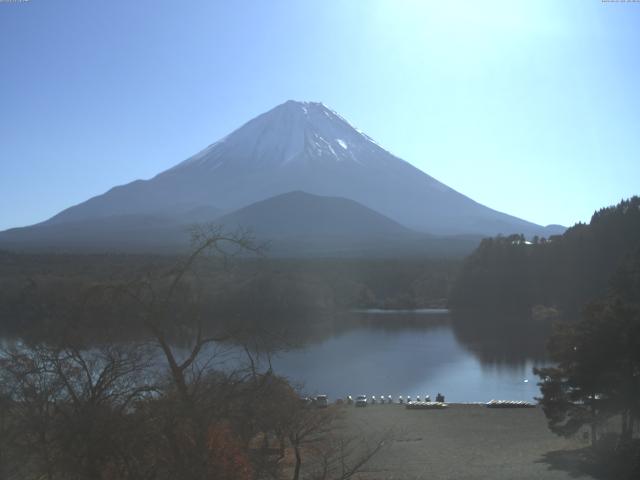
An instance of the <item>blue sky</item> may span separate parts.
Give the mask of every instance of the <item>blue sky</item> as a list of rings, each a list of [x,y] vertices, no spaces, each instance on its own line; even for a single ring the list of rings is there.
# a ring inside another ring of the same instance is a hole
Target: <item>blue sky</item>
[[[297,1],[32,0],[20,3],[0,3],[0,229],[35,223],[120,183],[149,178],[193,154],[256,115],[288,99],[323,101],[390,151],[457,190],[486,205],[541,224],[587,222],[594,210],[640,192],[640,3],[603,2],[599,0],[531,1],[430,1],[409,0]]]

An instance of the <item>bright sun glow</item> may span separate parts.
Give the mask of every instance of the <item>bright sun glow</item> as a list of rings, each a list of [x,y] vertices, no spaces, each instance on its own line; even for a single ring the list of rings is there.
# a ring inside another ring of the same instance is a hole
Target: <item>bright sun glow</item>
[[[480,54],[540,35],[546,35],[558,30],[559,25],[549,20],[548,10],[551,4],[544,2],[523,2],[499,0],[483,1],[461,1],[379,0],[372,11],[373,21],[380,36],[393,42],[398,42],[403,48],[439,51],[446,55],[455,53],[461,49],[466,53]]]

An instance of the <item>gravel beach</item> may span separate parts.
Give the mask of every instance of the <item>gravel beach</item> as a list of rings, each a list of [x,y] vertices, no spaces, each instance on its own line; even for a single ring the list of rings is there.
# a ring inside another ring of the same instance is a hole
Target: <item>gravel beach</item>
[[[396,441],[389,447],[380,452],[367,466],[359,479],[422,479],[441,480],[490,479],[494,480],[535,479],[564,480],[579,478],[589,479],[593,477],[566,470],[569,466],[556,460],[588,445],[581,439],[566,439],[556,436],[548,430],[543,412],[539,407],[523,409],[489,409],[482,405],[464,405],[454,404],[443,410],[408,410],[401,405],[371,405],[364,408],[345,406],[345,421],[352,433],[372,438],[377,433],[393,428],[397,431]]]

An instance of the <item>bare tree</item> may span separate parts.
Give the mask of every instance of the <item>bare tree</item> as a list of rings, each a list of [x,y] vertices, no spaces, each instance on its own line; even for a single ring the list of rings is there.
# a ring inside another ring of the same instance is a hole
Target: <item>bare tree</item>
[[[346,435],[334,430],[327,435],[311,449],[310,455],[312,460],[309,471],[305,477],[314,480],[346,480],[361,472],[366,465],[384,448],[393,441],[394,435],[391,431],[368,438],[361,435]]]
[[[41,477],[51,480],[58,478],[83,479],[100,478],[103,472],[120,462],[122,455],[126,456],[127,418],[135,403],[149,394],[153,387],[145,382],[143,377],[147,366],[145,353],[138,348],[131,348],[124,345],[99,347],[88,350],[82,350],[66,346],[61,348],[43,345],[32,347],[18,345],[2,353],[0,363],[0,381],[10,392],[7,414],[11,422],[9,435],[13,438],[9,448],[15,468],[13,475],[17,478]]]
[[[232,259],[243,253],[259,253],[261,250],[247,232],[242,230],[231,233],[226,233],[221,226],[215,225],[195,226],[192,231],[192,240],[193,248],[190,254],[168,271],[159,273],[151,272],[142,277],[127,283],[109,287],[119,294],[134,300],[138,307],[138,319],[147,331],[153,336],[165,359],[171,376],[181,400],[191,404],[191,394],[189,388],[191,368],[196,366],[200,356],[208,345],[228,340],[232,337],[228,332],[215,334],[207,334],[207,327],[202,306],[202,297],[205,293],[199,283],[198,262],[207,256],[226,268]],[[183,347],[179,354],[172,343],[172,337],[182,339],[187,345],[185,355]]]
[[[252,478],[281,478],[289,452],[295,457],[294,478],[351,478],[385,443],[368,444],[341,434],[338,409],[306,408],[289,382],[273,373],[270,353],[283,345],[282,338],[249,324],[234,329],[211,315],[211,279],[232,268],[231,258],[261,251],[246,232],[227,234],[218,226],[195,229],[193,251],[171,268],[152,269],[128,281],[101,283],[71,296],[59,292],[65,328],[34,346],[19,343],[0,355],[0,474],[7,479],[39,478],[49,480],[130,480],[207,479],[248,480]],[[111,331],[125,325],[137,326],[147,334],[142,341],[128,342]],[[229,346],[245,360],[223,368]],[[73,303],[80,299],[80,309]]]
[[[394,438],[394,432],[390,431],[375,435],[366,436],[360,433],[349,432],[344,423],[344,410],[337,406],[321,409],[298,401],[297,407],[290,405],[290,413],[283,427],[288,433],[288,439],[294,452],[295,460],[292,476],[293,480],[307,479],[316,480],[347,480],[362,471],[363,467],[385,447],[391,444]]]
[[[163,394],[156,403],[154,413],[162,427],[160,431],[166,443],[167,470],[183,478],[202,479],[210,469],[209,435],[212,427],[218,424],[229,397],[246,391],[245,382],[250,373],[239,368],[227,376],[216,370],[219,350],[215,346],[233,338],[233,333],[221,328],[208,317],[204,304],[212,292],[206,290],[201,279],[203,269],[220,268],[223,272],[229,268],[231,260],[239,255],[260,253],[260,249],[246,230],[229,233],[218,225],[194,227],[192,234],[193,247],[191,253],[183,258],[169,271],[151,272],[124,284],[111,285],[107,287],[117,298],[132,301],[137,312],[137,320],[152,337],[167,366],[168,375],[162,389]]]

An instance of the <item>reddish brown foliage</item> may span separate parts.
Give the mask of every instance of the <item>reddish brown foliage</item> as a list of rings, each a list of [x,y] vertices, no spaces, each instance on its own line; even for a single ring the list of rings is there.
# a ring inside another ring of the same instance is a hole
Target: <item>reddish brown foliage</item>
[[[249,480],[252,475],[252,470],[248,456],[246,452],[242,447],[236,436],[228,425],[224,424],[219,424],[209,427],[207,446],[209,453],[209,470],[210,478],[225,480]]]

